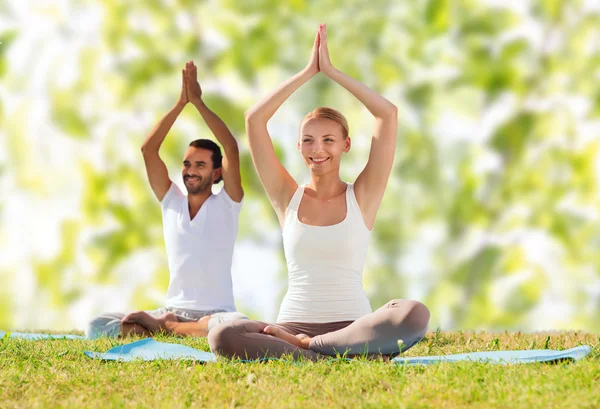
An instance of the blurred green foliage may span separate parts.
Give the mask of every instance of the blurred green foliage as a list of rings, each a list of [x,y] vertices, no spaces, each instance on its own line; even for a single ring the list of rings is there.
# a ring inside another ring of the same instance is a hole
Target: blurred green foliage
[[[98,5],[90,1],[70,2],[70,15],[90,10],[101,17],[97,31],[71,51],[77,68],[71,81],[58,81],[60,63],[47,67],[57,74],[41,81],[50,102],[50,120],[65,142],[77,147],[75,178],[81,180],[80,212],[61,222],[60,250],[52,259],[30,259],[38,290],[56,311],[63,311],[90,286],[121,282],[116,268],[139,250],[163,251],[160,210],[148,186],[138,149],[147,131],[178,97],[178,76],[185,61],[195,59],[205,90],[205,101],[227,123],[240,140],[243,182],[248,196],[240,222],[240,238],[262,243],[279,227],[251,163],[244,134],[243,111],[275,85],[304,66],[319,22],[327,21],[333,64],[380,92],[400,107],[400,127],[395,167],[379,213],[365,273],[365,285],[375,309],[390,299],[417,294],[432,309],[432,324],[452,328],[528,328],[550,302],[574,307],[568,321],[553,324],[599,331],[600,295],[588,286],[600,287],[600,218],[598,117],[600,113],[600,50],[592,40],[600,38],[600,12],[585,11],[583,1],[538,0],[512,9],[474,0],[435,0],[410,2],[349,0],[342,5],[333,1],[145,1],[106,0]],[[340,109],[349,117],[354,141],[368,137],[371,125],[367,111],[336,85],[317,77],[286,104],[286,112],[297,112],[293,120],[279,113],[274,119],[279,135],[274,142],[280,158],[298,177],[303,171],[294,160],[295,132],[300,116],[321,104]],[[28,113],[12,109],[11,124],[5,128],[7,159],[0,177],[15,179],[20,189],[42,196],[56,190],[35,183],[27,155],[33,143],[16,121],[25,121]],[[209,132],[191,108],[186,110],[162,147],[163,160],[175,169],[189,140]],[[1,32],[0,77],[9,91],[17,93],[32,72],[19,72],[7,57],[7,50],[31,29],[22,27]],[[165,291],[169,274],[165,262],[154,269],[151,282],[137,288],[131,302],[140,308],[156,307],[147,290]],[[67,49],[78,35],[66,10],[56,10],[49,19]],[[366,161],[369,143],[356,143],[345,164],[344,175],[353,179]],[[10,326],[13,304],[6,291],[0,299],[0,326]],[[286,281],[281,246],[272,246],[281,263],[280,280]],[[126,125],[126,117],[143,118],[143,129]],[[77,254],[83,254],[90,262],[85,272]],[[4,272],[5,280],[16,280],[17,273]]]

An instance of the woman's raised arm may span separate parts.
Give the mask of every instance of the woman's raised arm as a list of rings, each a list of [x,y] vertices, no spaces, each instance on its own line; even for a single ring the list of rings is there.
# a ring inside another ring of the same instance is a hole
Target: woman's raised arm
[[[285,82],[269,95],[257,103],[245,113],[245,121],[250,149],[254,164],[261,181],[282,225],[286,209],[292,196],[297,188],[297,184],[279,161],[275,153],[271,139],[267,129],[267,122],[294,91],[319,72],[318,60],[319,42],[319,34],[317,33],[308,65],[300,72]]]
[[[319,68],[322,73],[345,88],[357,98],[369,110],[376,120],[375,128],[372,139],[371,148],[367,164],[355,182],[355,193],[367,227],[371,230],[374,225],[375,217],[383,196],[393,164],[396,145],[396,137],[398,124],[397,107],[389,101],[358,81],[345,74],[333,67],[329,57],[327,42],[326,26],[322,25],[320,29]]]

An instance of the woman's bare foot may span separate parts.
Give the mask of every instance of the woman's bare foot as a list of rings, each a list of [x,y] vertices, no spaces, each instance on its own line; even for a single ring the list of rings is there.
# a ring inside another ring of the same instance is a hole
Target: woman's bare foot
[[[311,340],[310,339],[306,334],[297,334],[295,337],[301,340],[309,338],[307,339]]]
[[[263,333],[280,338],[289,343],[300,348],[309,349],[309,346],[311,338],[304,334],[299,334],[295,336],[278,327],[269,325],[263,329]]]

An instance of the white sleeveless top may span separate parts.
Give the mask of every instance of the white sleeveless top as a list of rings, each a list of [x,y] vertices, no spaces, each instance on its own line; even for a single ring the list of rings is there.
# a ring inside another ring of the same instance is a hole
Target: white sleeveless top
[[[286,211],[283,229],[283,245],[288,268],[288,290],[281,305],[277,323],[290,322],[323,323],[355,320],[372,312],[370,304],[362,286],[362,273],[371,233],[366,226],[354,193],[353,184],[347,184],[346,195],[347,215],[342,222],[329,226],[311,226],[300,222],[298,218],[298,209],[304,193],[304,186],[299,186],[292,198]]]

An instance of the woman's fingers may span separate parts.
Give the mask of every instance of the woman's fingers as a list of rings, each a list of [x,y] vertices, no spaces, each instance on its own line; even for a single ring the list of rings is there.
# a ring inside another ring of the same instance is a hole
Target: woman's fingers
[[[328,49],[327,40],[326,24],[322,24],[319,29],[320,38],[319,57],[319,67],[322,72],[327,76],[332,68],[332,64],[331,63]]]
[[[263,333],[279,338],[293,345],[298,347],[302,347],[302,343],[301,340],[286,331],[274,326],[269,325],[263,329]]]
[[[319,49],[320,57],[327,55],[327,41],[325,29],[324,25],[321,25],[319,29],[320,42]],[[320,55],[323,54],[325,55]]]
[[[308,63],[306,69],[314,76],[319,70],[319,32],[317,31],[313,45]]]
[[[327,41],[326,24],[321,24],[319,29],[320,41],[321,45],[325,45],[326,46]]]

